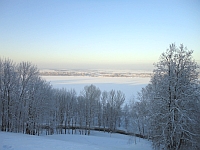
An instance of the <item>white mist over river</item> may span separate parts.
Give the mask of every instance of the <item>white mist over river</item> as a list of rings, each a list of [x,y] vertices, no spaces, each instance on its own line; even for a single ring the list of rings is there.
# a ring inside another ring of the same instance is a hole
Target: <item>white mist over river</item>
[[[97,77],[79,76],[42,76],[46,81],[51,83],[54,88],[65,88],[70,90],[71,89],[75,89],[78,95],[82,90],[83,90],[84,86],[93,84],[94,85],[98,87],[101,91],[109,91],[113,89],[114,90],[120,90],[124,93],[126,97],[126,101],[130,101],[129,100],[134,97],[132,96],[137,97],[137,92],[138,92],[149,83],[150,79],[149,77],[141,78],[143,77],[136,77],[132,78],[128,77]]]

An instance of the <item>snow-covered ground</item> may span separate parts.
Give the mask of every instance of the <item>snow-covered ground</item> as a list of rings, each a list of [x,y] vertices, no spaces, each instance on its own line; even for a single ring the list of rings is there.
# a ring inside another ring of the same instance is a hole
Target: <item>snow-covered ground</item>
[[[77,76],[73,77],[71,76],[42,76],[46,81],[51,82],[52,86],[56,88],[63,88],[70,89],[72,88],[76,90],[78,95],[82,89],[83,91],[84,86],[92,84],[100,88],[101,91],[105,91],[103,90],[109,91],[113,89],[116,90],[120,90],[124,93],[126,97],[126,101],[129,101],[134,95],[136,98],[138,92],[149,83],[150,79],[149,77],[141,78],[143,77],[136,77],[132,78],[128,77],[97,77]]]
[[[133,138],[130,142],[130,136],[123,135],[117,134],[112,134],[95,131],[94,130],[90,136],[86,135],[79,135],[65,134],[37,136],[21,134],[22,133],[16,133],[0,132],[0,150],[151,150],[151,142],[148,141],[143,139],[137,138],[136,139],[136,145],[135,142],[135,138]]]

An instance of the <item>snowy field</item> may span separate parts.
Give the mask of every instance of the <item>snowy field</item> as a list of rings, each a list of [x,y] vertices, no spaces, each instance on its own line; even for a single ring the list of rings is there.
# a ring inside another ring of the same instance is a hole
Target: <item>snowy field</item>
[[[61,134],[57,135],[39,136],[27,135],[19,133],[0,132],[0,150],[151,150],[151,142],[148,141],[143,139],[138,138],[130,140],[130,136],[123,135],[117,134],[112,134],[95,131],[94,130],[90,136],[83,135]],[[135,143],[136,140],[136,145]]]
[[[149,77],[141,78],[143,77],[136,77],[132,78],[128,77],[96,77],[78,76],[74,77],[70,76],[42,76],[46,81],[51,82],[54,88],[63,88],[70,89],[72,88],[76,90],[77,94],[78,94],[83,90],[84,86],[92,84],[100,88],[101,91],[105,91],[103,90],[109,91],[113,89],[116,90],[120,90],[124,93],[126,97],[126,101],[129,101],[134,95],[136,98],[138,92],[149,83],[150,79]]]

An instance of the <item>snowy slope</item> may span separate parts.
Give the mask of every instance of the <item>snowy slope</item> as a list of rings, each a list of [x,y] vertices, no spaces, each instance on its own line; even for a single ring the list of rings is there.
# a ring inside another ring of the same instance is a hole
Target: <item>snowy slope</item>
[[[34,136],[17,133],[0,132],[0,150],[66,150],[64,149],[71,150],[132,150],[130,149],[139,150],[151,150],[151,144],[149,141],[142,139],[137,138],[136,140],[136,144],[132,142],[128,142],[130,141],[130,137],[125,135],[116,134],[112,134],[94,131],[93,131],[91,135],[90,136],[82,135],[61,134],[57,135],[39,136]]]

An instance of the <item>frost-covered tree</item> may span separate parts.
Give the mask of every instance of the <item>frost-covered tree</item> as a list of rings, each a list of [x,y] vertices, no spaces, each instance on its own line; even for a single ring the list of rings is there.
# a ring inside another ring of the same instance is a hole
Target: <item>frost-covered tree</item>
[[[199,149],[199,138],[200,134],[199,125],[199,119],[200,109],[199,105],[200,101],[200,88],[198,78],[199,73],[198,70],[199,67],[192,57],[193,51],[188,50],[182,45],[178,48],[173,44],[171,44],[169,49],[161,55],[160,60],[155,66],[154,74],[152,78],[151,77],[151,82],[148,88],[152,89],[147,92],[147,97],[150,101],[149,109],[150,125],[151,138],[155,147],[162,147],[167,150],[192,149]]]
[[[125,95],[122,91],[118,90],[116,93],[115,102],[115,121],[114,119],[115,123],[115,128],[120,127],[121,126],[121,122],[122,110],[122,106],[124,103],[125,99]]]
[[[115,131],[117,127],[120,127],[121,123],[122,110],[122,106],[125,100],[125,97],[124,92],[123,94],[120,90],[118,91],[112,90],[106,94],[106,92],[103,93],[102,97],[103,105],[105,105],[104,103],[105,103],[104,101],[106,100],[106,106],[104,109],[106,111],[106,115],[105,115],[107,123],[107,127],[108,127],[110,131]]]
[[[108,100],[108,92],[107,91],[103,91],[101,97],[102,111],[102,125],[105,132],[107,125],[108,127],[108,117],[109,117],[107,104]]]
[[[50,108],[52,111],[52,106],[55,104],[52,104],[52,89],[50,85],[39,77],[38,68],[31,64],[27,62],[23,62],[17,65],[8,59],[0,60],[0,116],[1,130],[3,131],[16,132],[20,132],[30,134],[39,134],[41,127],[47,120],[49,121],[51,117]]]
[[[129,104],[129,120],[130,128],[129,126],[128,131],[134,134],[136,134],[141,137],[148,137],[149,118],[148,115],[149,115],[148,113],[149,111],[148,104],[147,100],[144,100],[140,95],[144,94],[144,89],[146,88],[143,88],[141,92],[141,93],[138,94],[138,99],[137,101],[133,99]]]
[[[79,131],[80,134],[84,134],[83,131],[84,133],[83,129],[86,127],[85,123],[86,125],[85,119],[86,121],[85,116],[86,118],[85,113],[86,110],[84,109],[86,109],[84,97],[81,95],[80,94],[77,98],[77,108],[76,106],[77,110],[77,123],[80,128]]]
[[[17,76],[15,71],[16,67],[16,66],[11,60],[7,59],[3,60],[0,60],[0,99],[1,107],[0,105],[1,111],[1,131],[13,131],[16,119],[15,121],[15,116],[14,112],[16,104],[15,100],[16,92],[17,92],[16,89]]]
[[[93,120],[94,122],[95,112],[97,109],[97,105],[96,105],[97,103],[100,99],[101,92],[100,89],[93,85],[89,85],[91,86],[85,86],[83,91],[82,92],[82,96],[84,97],[85,103],[85,123],[86,121],[85,127],[85,131],[89,131],[86,133],[86,132],[84,133],[90,135],[90,131],[91,125],[94,125]]]
[[[122,111],[123,111],[123,116],[122,114],[124,126],[126,130],[128,130],[130,122],[130,106],[127,104],[125,104]]]
[[[67,120],[68,124],[68,126],[69,128],[71,124],[72,132],[73,135],[73,129],[75,125],[76,128],[77,117],[78,113],[77,115],[77,100],[76,91],[73,89],[72,89],[68,91],[67,94],[67,102],[66,117],[68,121]],[[68,132],[69,134],[69,131]]]
[[[39,75],[39,71],[38,70],[35,66],[28,62],[22,62],[17,66],[18,80],[18,95],[16,96],[16,100],[19,104],[19,110],[20,111],[16,112],[19,116],[18,115],[19,126],[24,130],[25,128],[25,132],[28,134],[31,134],[31,129],[33,125],[33,114],[34,110],[33,106],[35,102],[33,99],[34,98],[31,92],[33,90],[34,86],[34,82]]]

